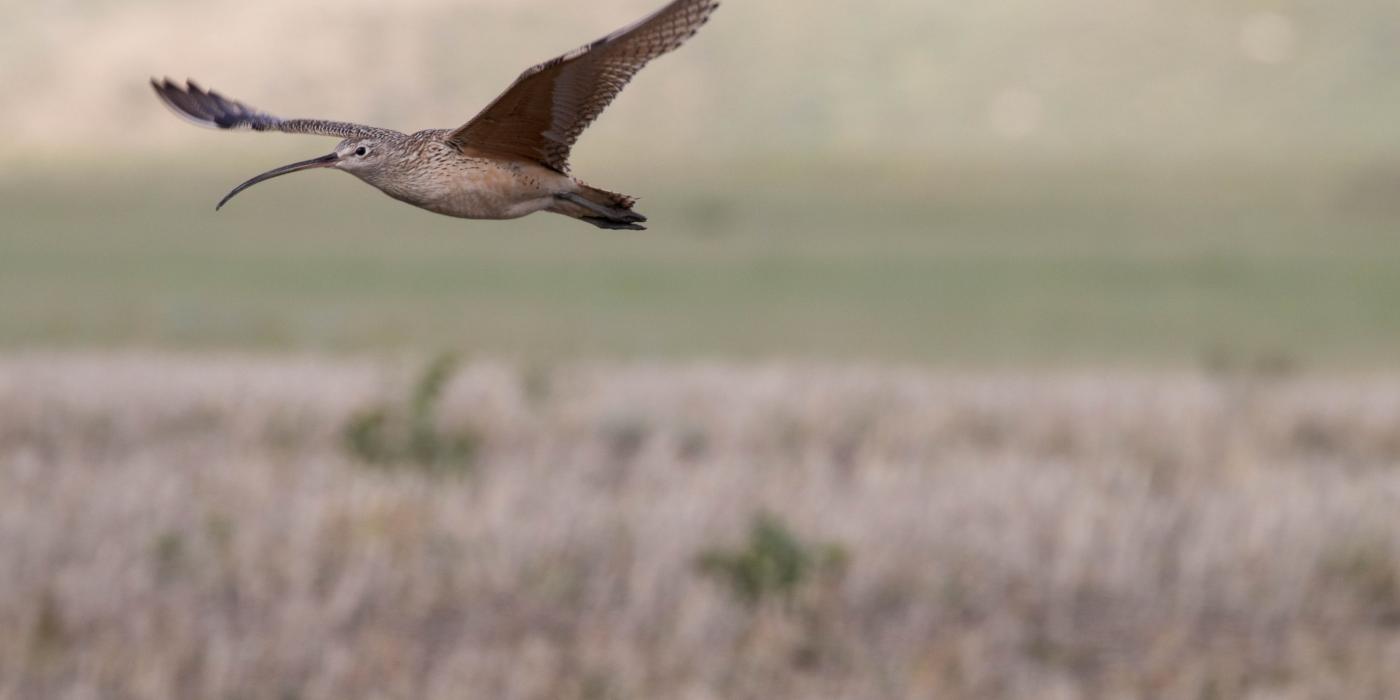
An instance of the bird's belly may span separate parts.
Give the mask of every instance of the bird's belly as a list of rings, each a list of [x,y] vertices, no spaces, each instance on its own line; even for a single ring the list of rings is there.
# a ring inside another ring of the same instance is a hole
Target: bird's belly
[[[522,217],[548,207],[553,195],[508,193],[466,187],[425,202],[419,206],[434,212],[455,217],[473,219],[510,219]]]
[[[425,181],[408,191],[397,192],[385,190],[391,196],[443,215],[472,219],[510,219],[522,217],[549,207],[556,193],[567,191],[568,178],[551,171],[535,172],[523,165],[487,163],[474,163],[471,167]]]

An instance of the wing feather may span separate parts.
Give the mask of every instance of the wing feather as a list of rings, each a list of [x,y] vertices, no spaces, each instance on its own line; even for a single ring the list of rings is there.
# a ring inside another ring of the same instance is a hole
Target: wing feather
[[[509,89],[469,122],[447,136],[447,140],[459,148],[539,162],[558,171],[567,173],[570,152],[580,135],[596,119],[645,65],[654,59],[678,48],[704,25],[720,3],[716,0],[675,0],[656,13],[592,43],[525,71]]]
[[[391,131],[352,123],[309,119],[281,119],[201,87],[191,80],[182,86],[168,78],[160,81],[153,78],[150,83],[158,97],[179,116],[198,125],[222,129],[243,129],[329,136],[343,138],[362,138],[397,133]]]

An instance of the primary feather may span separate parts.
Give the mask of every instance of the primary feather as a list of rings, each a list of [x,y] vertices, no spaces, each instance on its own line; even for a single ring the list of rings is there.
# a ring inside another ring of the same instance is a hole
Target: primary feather
[[[538,162],[560,172],[568,172],[570,151],[581,134],[604,110],[640,70],[652,60],[679,47],[703,26],[720,3],[716,0],[676,0],[649,17],[583,47],[525,71],[515,83],[471,121],[451,133],[447,139],[461,148]]]

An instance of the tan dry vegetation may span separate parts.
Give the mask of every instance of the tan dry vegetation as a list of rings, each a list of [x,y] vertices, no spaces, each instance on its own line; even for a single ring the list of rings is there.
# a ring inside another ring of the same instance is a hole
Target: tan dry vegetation
[[[718,160],[730,172],[746,172],[767,156],[796,157],[815,170],[845,168],[845,160],[945,164],[957,153],[984,163],[1019,163],[1039,153],[1074,160],[1093,154],[1127,160],[1248,153],[1296,168],[1345,156],[1383,166],[1397,155],[1394,125],[1400,106],[1392,71],[1400,52],[1390,34],[1400,14],[1393,0],[1238,2],[1196,2],[1095,0],[955,2],[951,0],[884,0],[877,9],[860,0],[730,2],[694,44],[646,71],[584,139],[577,164],[603,176],[610,165],[649,163]],[[656,9],[664,0],[406,0],[389,4],[372,0],[58,0],[4,3],[6,23],[0,24],[0,85],[15,96],[0,113],[0,158],[29,165],[0,170],[20,180],[57,159],[83,174],[93,165],[145,171],[139,160],[156,154],[204,165],[278,161],[279,154],[321,153],[317,140],[216,136],[180,125],[149,95],[147,76],[191,77],[278,115],[363,121],[404,130],[453,127],[470,117],[527,67],[579,46]]]
[[[470,362],[448,387],[439,425],[479,438],[474,464],[463,475],[359,465],[343,449],[341,431],[356,410],[404,392],[412,366],[341,362],[128,356],[0,359],[0,694],[0,698],[523,698],[1392,697],[1400,694],[1400,377],[1259,377],[1153,374],[966,375],[814,366],[586,366],[521,368]],[[748,605],[696,569],[702,551],[740,544],[752,516],[771,511],[806,541],[837,543],[847,561],[839,574],[807,581],[791,600]]]

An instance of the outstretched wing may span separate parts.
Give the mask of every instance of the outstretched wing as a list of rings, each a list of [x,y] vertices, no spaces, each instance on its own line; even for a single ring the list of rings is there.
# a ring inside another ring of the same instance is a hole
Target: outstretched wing
[[[649,61],[679,47],[705,24],[719,4],[718,0],[675,0],[655,14],[584,47],[527,70],[514,84],[476,117],[449,135],[447,140],[458,147],[539,162],[560,172],[567,172],[570,152],[581,133],[595,120],[629,82]]]
[[[388,130],[351,123],[308,119],[284,119],[259,111],[244,104],[224,97],[217,92],[203,89],[190,79],[183,87],[168,78],[161,82],[153,78],[151,84],[158,97],[178,115],[196,124],[222,129],[243,129],[329,136],[343,138],[361,138],[394,133]]]

